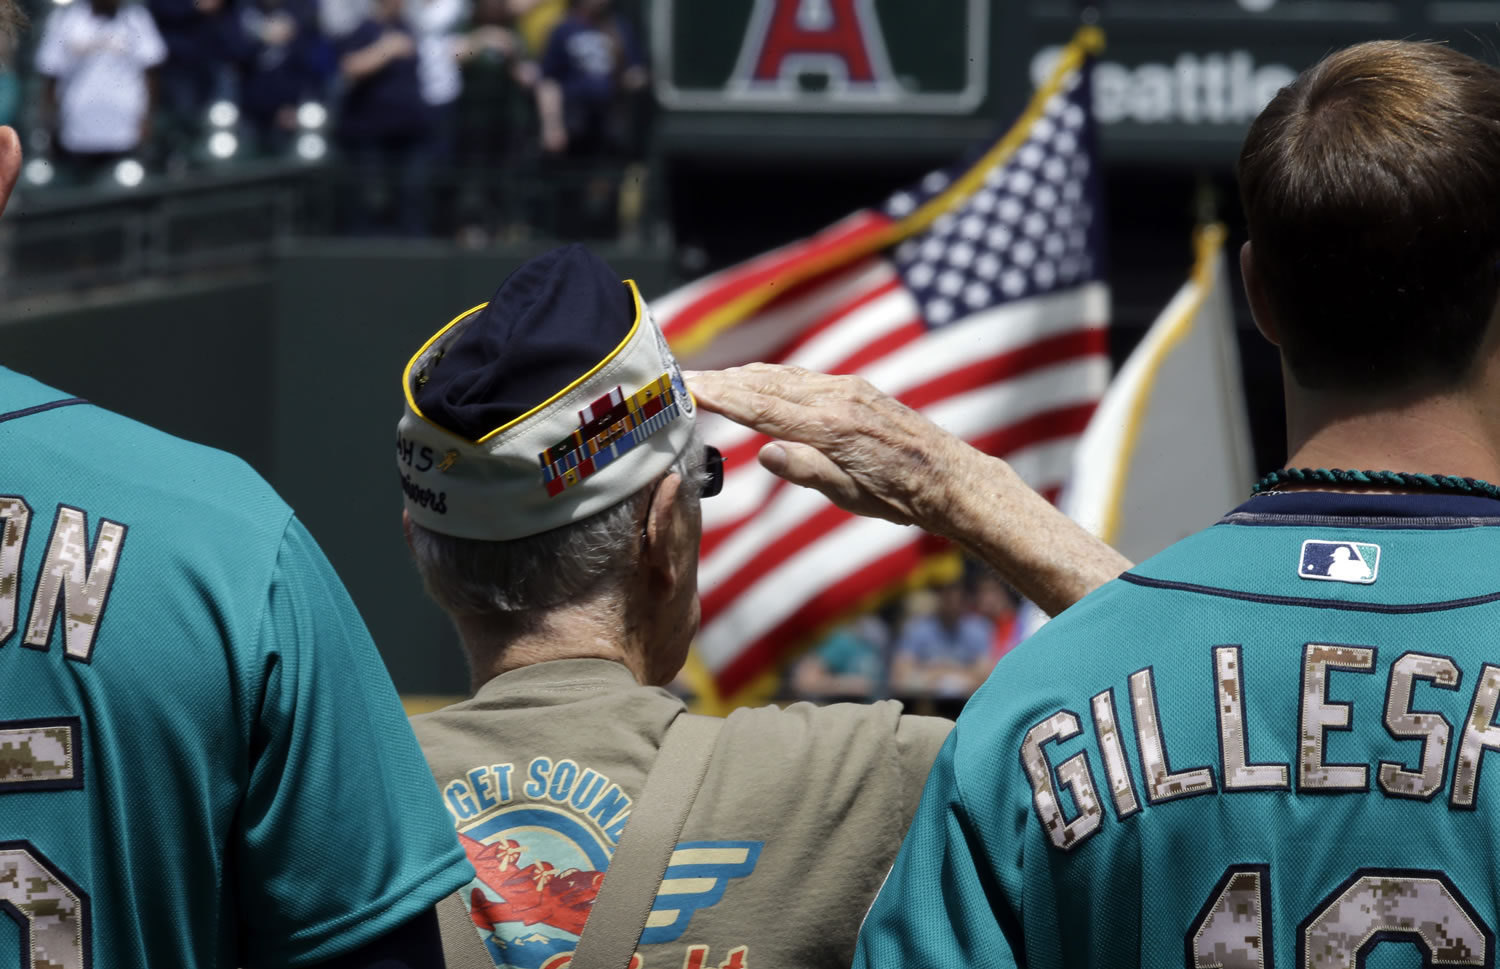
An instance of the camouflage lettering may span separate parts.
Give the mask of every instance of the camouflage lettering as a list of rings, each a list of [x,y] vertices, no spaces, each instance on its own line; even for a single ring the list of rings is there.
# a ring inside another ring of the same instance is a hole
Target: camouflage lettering
[[[1461,672],[1448,658],[1417,653],[1405,653],[1394,662],[1390,673],[1385,714],[1385,725],[1392,736],[1422,740],[1420,770],[1408,771],[1401,762],[1381,761],[1378,768],[1378,782],[1383,792],[1389,796],[1429,799],[1443,787],[1452,727],[1445,717],[1435,712],[1410,710],[1415,680],[1423,679],[1440,688],[1452,690],[1458,687]]]
[[[101,518],[92,555],[88,552],[86,516],[82,510],[60,505],[28,619],[25,644],[48,649],[59,599],[64,603],[64,651],[69,658],[85,662],[89,661],[126,531],[125,525]]]
[[[1244,719],[1244,693],[1240,646],[1218,646],[1213,650],[1216,676],[1219,733],[1223,786],[1226,791],[1241,790],[1285,789],[1289,788],[1289,766],[1285,764],[1248,764],[1248,747]]]
[[[3,528],[0,532],[0,644],[4,643],[15,629],[18,607],[21,563],[30,516],[30,507],[22,497],[0,495],[0,518],[3,522]]]
[[[1465,721],[1456,762],[1454,783],[1450,798],[1450,807],[1474,808],[1477,796],[1479,775],[1486,750],[1500,750],[1500,727],[1494,724],[1497,702],[1500,698],[1500,668],[1486,663],[1481,669],[1470,709]]]
[[[9,724],[0,724],[0,792],[81,786],[81,773],[76,755],[76,733],[73,723],[32,721],[24,724],[12,720]]]
[[[1392,941],[1417,941],[1426,951],[1424,965],[1486,966],[1492,935],[1443,874],[1434,872],[1391,871],[1360,873],[1340,887],[1302,928],[1299,940],[1299,965],[1307,969],[1354,969],[1363,964],[1362,951],[1375,938],[1393,937]]]
[[[1368,769],[1366,765],[1325,763],[1326,730],[1350,730],[1352,703],[1327,701],[1327,680],[1329,671],[1372,672],[1374,660],[1374,649],[1309,643],[1305,646],[1300,725],[1298,790],[1367,790]]]
[[[1207,767],[1171,772],[1159,721],[1152,670],[1148,668],[1130,675],[1130,686],[1142,772],[1145,783],[1148,803],[1154,804],[1179,798],[1211,793],[1216,789],[1212,771]]]
[[[1267,937],[1265,920],[1268,916],[1269,869],[1265,866],[1234,866],[1227,872],[1189,933],[1190,969],[1262,969],[1266,964]]]
[[[1106,690],[1094,696],[1091,701],[1094,724],[1118,818],[1123,819],[1141,810],[1123,749],[1113,697],[1113,690]]]
[[[26,842],[0,842],[0,899],[25,919],[22,941],[23,969],[85,969],[88,963],[87,953],[89,924],[87,896],[51,868],[43,857]]]
[[[1058,779],[1070,789],[1079,813],[1071,822],[1065,818],[1053,784],[1052,772],[1043,749],[1047,742],[1065,740],[1077,735],[1081,729],[1078,717],[1069,711],[1061,711],[1031,728],[1023,741],[1020,753],[1023,766],[1031,782],[1035,810],[1051,842],[1060,850],[1071,850],[1098,830],[1103,815],[1084,753],[1075,754],[1057,768]]]

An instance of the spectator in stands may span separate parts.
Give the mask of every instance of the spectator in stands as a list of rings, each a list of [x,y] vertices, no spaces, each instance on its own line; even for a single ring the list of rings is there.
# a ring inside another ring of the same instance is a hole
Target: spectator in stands
[[[147,136],[154,99],[153,70],[166,59],[167,48],[146,8],[115,0],[89,0],[58,7],[49,15],[36,55],[36,70],[44,76],[43,119],[54,131],[54,159],[61,173],[75,181],[90,181],[122,158],[140,148]]]
[[[643,53],[632,26],[614,12],[612,0],[572,0],[568,16],[551,33],[541,64],[543,77],[537,89],[543,148],[548,152],[588,157],[623,154],[629,149],[628,117],[621,109],[623,96],[644,89],[648,78]]]
[[[795,693],[801,698],[819,700],[873,700],[883,697],[887,652],[890,642],[889,628],[876,615],[866,615],[838,628],[814,647],[795,667],[792,684]]]
[[[459,42],[458,51],[463,73],[463,91],[457,106],[456,146],[460,183],[457,211],[460,240],[473,245],[484,244],[496,229],[509,236],[520,236],[526,222],[515,199],[507,195],[502,174],[515,163],[518,144],[530,120],[530,93],[540,74],[515,29],[514,0],[476,0],[472,20]]]
[[[230,36],[230,47],[240,72],[240,108],[260,153],[277,154],[286,149],[297,129],[297,107],[306,100],[323,100],[331,70],[332,50],[318,30],[317,10],[313,0],[242,0]]]
[[[340,143],[351,164],[357,191],[349,226],[356,234],[367,234],[393,226],[399,234],[416,237],[425,233],[425,190],[432,150],[433,127],[430,109],[422,96],[418,70],[417,34],[403,15],[403,0],[372,0],[371,15],[340,41],[340,71],[346,83],[338,130]],[[393,219],[381,217],[385,209],[393,208]]]
[[[636,156],[640,151],[639,122],[644,108],[642,97],[648,78],[643,51],[633,27],[613,10],[613,0],[571,0],[568,16],[553,29],[541,62],[542,78],[536,87],[542,149],[550,154],[588,160],[581,185],[565,186],[565,199],[572,203],[561,208],[559,231],[565,235],[612,235],[616,220],[615,192],[620,174],[607,172],[599,165],[600,160],[622,162]]]
[[[193,143],[202,135],[208,107],[215,98],[224,94],[229,66],[228,35],[234,24],[227,0],[146,0],[167,49],[167,57],[159,72],[160,101],[164,117],[163,146],[170,163],[183,164]]]
[[[993,622],[966,608],[965,591],[961,583],[953,582],[936,589],[936,607],[932,613],[911,618],[904,627],[895,647],[891,677],[893,693],[905,696],[966,697],[984,681],[992,666],[990,659]]]

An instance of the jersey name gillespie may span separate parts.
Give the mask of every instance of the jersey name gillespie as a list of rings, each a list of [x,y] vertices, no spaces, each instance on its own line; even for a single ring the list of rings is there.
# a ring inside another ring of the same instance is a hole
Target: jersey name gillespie
[[[1218,791],[1291,791],[1293,764],[1250,761],[1245,720],[1245,696],[1239,645],[1226,645],[1213,648],[1220,774],[1208,766],[1172,769],[1167,755],[1152,667],[1130,674],[1126,694],[1134,727],[1133,740],[1143,789],[1138,791],[1127,761],[1127,744],[1112,686],[1090,697],[1089,714],[1102,763],[1104,787],[1086,752],[1077,753],[1053,767],[1047,756],[1047,747],[1082,733],[1082,716],[1063,708],[1029,728],[1020,746],[1021,765],[1031,787],[1033,807],[1054,848],[1070,852],[1100,829],[1104,813],[1101,791],[1112,800],[1117,818],[1123,821],[1149,806]],[[1372,778],[1386,797],[1432,801],[1448,785],[1449,746],[1458,745],[1447,802],[1454,809],[1475,809],[1480,768],[1486,750],[1500,750],[1500,725],[1493,723],[1500,696],[1500,665],[1482,665],[1459,733],[1442,713],[1412,709],[1413,689],[1419,679],[1438,689],[1458,691],[1462,671],[1446,656],[1410,651],[1399,654],[1388,669],[1383,724],[1392,738],[1422,743],[1415,764],[1382,760],[1375,765],[1327,762],[1325,747],[1328,731],[1351,730],[1352,703],[1328,699],[1328,674],[1332,671],[1375,674],[1376,648],[1366,646],[1308,643],[1302,649],[1296,790],[1300,793],[1369,792]],[[1070,794],[1074,810],[1066,812],[1059,797],[1063,788]]]

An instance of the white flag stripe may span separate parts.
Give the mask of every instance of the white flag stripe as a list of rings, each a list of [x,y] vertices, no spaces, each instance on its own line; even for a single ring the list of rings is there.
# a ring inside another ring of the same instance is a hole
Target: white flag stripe
[[[1073,359],[1029,372],[1024,376],[937,401],[919,413],[967,442],[1049,410],[1096,401],[1109,382],[1109,361],[1103,355]]]
[[[1070,359],[1050,366],[1029,371],[1025,375],[940,400],[920,412],[961,439],[970,440],[1051,409],[1095,400],[1108,382],[1108,361],[1096,356]],[[703,503],[703,528],[706,533],[733,524],[759,508],[774,481],[757,463],[746,461],[736,468],[726,469],[723,492],[712,501]]]
[[[817,587],[826,588],[919,537],[919,530],[911,526],[899,526],[883,520],[855,517],[805,546],[739,595],[730,607],[701,630],[697,643],[702,659],[713,673],[730,664],[744,646],[767,633],[801,607],[805,597],[801,594],[815,578]],[[1017,452],[1010,463],[1031,486],[1044,489],[1060,484],[1066,476],[1076,436],[1070,436]]]
[[[879,389],[895,396],[973,361],[1017,350],[1035,341],[1087,326],[1103,328],[1108,318],[1108,287],[1095,282],[1079,288],[1000,306],[936,330],[857,371]],[[905,289],[877,299],[862,310],[851,314],[783,362],[825,372],[877,337],[917,317],[915,302]],[[747,442],[757,432],[734,424],[720,433],[716,427],[713,443],[723,451]]]
[[[897,272],[888,260],[874,259],[861,262],[825,286],[820,286],[801,297],[727,330],[699,352],[682,362],[688,369],[718,369],[766,359],[771,353],[806,329],[811,323],[893,281]]]
[[[769,251],[747,261],[694,281],[652,301],[650,305],[654,316],[662,326],[666,326],[683,310],[711,291],[719,288],[730,278],[753,274],[767,266],[780,262],[788,251],[807,245],[806,241],[800,240]],[[869,219],[868,211],[860,210],[847,216],[825,229],[822,235],[831,235],[858,220]]]
[[[878,339],[905,326],[922,322],[921,312],[915,299],[907,289],[894,289],[843,315],[840,320],[811,339],[786,359],[788,363],[822,372],[831,372],[856,352]]]
[[[1088,327],[1102,328],[1107,318],[1107,288],[1098,283],[1078,289],[1002,306],[930,332],[922,341],[904,346],[860,371],[875,386],[897,395],[913,387],[925,384],[967,364],[1009,353],[1045,338]]]

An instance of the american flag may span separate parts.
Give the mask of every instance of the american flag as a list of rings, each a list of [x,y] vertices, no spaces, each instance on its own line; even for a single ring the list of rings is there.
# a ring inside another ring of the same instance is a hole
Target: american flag
[[[653,302],[653,312],[686,367],[715,369],[757,360],[793,364],[829,373],[858,373],[981,450],[1006,458],[1033,487],[1052,497],[1067,477],[1073,449],[1108,382],[1107,331],[1109,296],[1104,280],[1103,231],[1088,72],[1091,54],[1102,44],[1097,31],[1086,27],[1063,52],[1052,75],[1010,131],[964,163],[927,174],[920,183],[815,235],[695,282]],[[716,417],[703,418],[703,438],[726,453],[723,494],[703,504],[702,625],[696,649],[719,698],[733,698],[828,627],[903,582],[947,546],[919,529],[848,515],[814,492],[784,483],[760,467],[755,455],[768,438]]]

